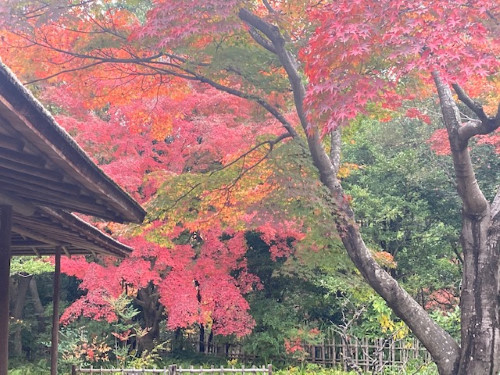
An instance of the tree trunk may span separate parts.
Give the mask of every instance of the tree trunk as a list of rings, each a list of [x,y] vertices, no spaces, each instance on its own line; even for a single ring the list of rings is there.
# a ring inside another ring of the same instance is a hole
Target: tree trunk
[[[160,328],[159,324],[163,315],[163,307],[159,302],[159,297],[153,285],[151,283],[148,287],[140,289],[137,296],[136,301],[142,308],[144,321],[145,323],[146,334],[137,338],[137,348],[139,353],[145,350],[151,351],[155,345],[155,341],[159,339]]]
[[[16,276],[17,280],[16,296],[15,303],[11,313],[12,316],[15,320],[20,321],[22,320],[24,307],[25,307],[26,297],[30,281],[31,281],[32,275],[20,274]],[[19,357],[23,355],[22,346],[22,328],[21,324],[18,324],[15,329],[13,333],[13,355]]]
[[[462,236],[462,243],[464,254],[464,268],[462,281],[461,304],[461,337],[462,349],[459,374],[487,374],[496,375],[500,369],[500,342],[498,292],[499,271],[498,262],[498,239],[500,232],[499,222],[491,223],[489,212],[484,217],[470,217],[464,214]]]
[[[461,351],[458,375],[494,375],[500,372],[500,288],[499,238],[500,232],[499,214],[500,206],[500,189],[491,206],[478,186],[470,157],[468,143],[471,138],[479,134],[488,134],[500,126],[500,113],[494,118],[487,117],[480,105],[470,99],[459,86],[453,85],[460,100],[478,115],[479,120],[463,124],[460,114],[449,87],[441,79],[438,73],[434,71],[433,76],[438,92],[445,125],[448,133],[457,183],[457,190],[463,204],[461,242],[463,253],[463,269],[461,299]]]
[[[199,327],[199,333],[198,348],[198,352],[201,353],[205,353],[205,329],[203,324],[200,324]]]
[[[33,304],[35,312],[36,317],[38,321],[38,329],[41,333],[46,329],[45,310],[42,304],[38,291],[37,280],[36,282],[36,276],[31,279],[29,285],[29,289]]]
[[[206,346],[206,351],[204,352],[209,353],[210,351],[213,353],[214,353],[214,349],[213,340],[214,336],[213,334],[213,330],[210,330],[210,332],[208,336]]]
[[[184,350],[184,343],[183,330],[180,328],[176,328],[174,334],[174,336],[172,345],[172,349],[174,353],[178,353]]]

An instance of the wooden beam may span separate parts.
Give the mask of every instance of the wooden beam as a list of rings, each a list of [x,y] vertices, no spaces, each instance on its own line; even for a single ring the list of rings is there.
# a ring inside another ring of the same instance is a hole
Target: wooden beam
[[[12,219],[12,207],[7,205],[1,205],[0,210],[0,288],[2,291],[0,294],[0,375],[8,375],[8,340],[9,310],[9,288],[10,266],[11,251],[10,247]]]
[[[17,233],[26,237],[43,242],[47,244],[50,244],[55,246],[60,245],[60,243],[54,239],[52,239],[46,236],[44,236],[38,233],[34,233],[30,230],[16,224],[12,225],[12,230]]]
[[[25,173],[18,171],[11,170],[0,167],[0,177],[8,181],[12,181],[20,183],[22,185],[29,184],[33,184],[39,186],[42,188],[46,188],[64,193],[80,194],[80,189],[77,185],[49,180],[45,178],[38,177]]]
[[[0,205],[8,205],[14,207],[14,211],[18,214],[25,216],[31,216],[36,212],[36,207],[28,201],[14,196],[14,195],[3,192],[0,192]]]
[[[39,177],[44,179],[60,183],[63,181],[63,177],[61,173],[48,169],[39,167],[35,167],[16,162],[8,159],[2,158],[0,154],[0,167],[4,168],[8,170],[25,173],[31,176]]]
[[[104,205],[98,205],[93,198],[85,195],[78,195],[67,192],[63,193],[34,185],[22,184],[17,181],[6,181],[4,179],[0,185],[0,189],[8,194],[14,195],[20,198],[26,199],[36,205],[46,206],[84,213],[113,220],[116,216],[115,212],[110,210]]]
[[[0,147],[1,147],[14,151],[22,151],[24,147],[24,142],[17,138],[11,137],[7,135],[3,134],[0,134]]]
[[[29,166],[41,168],[45,166],[46,160],[42,157],[38,155],[31,154],[19,152],[18,151],[2,147],[0,141],[0,157],[6,160],[8,160],[23,164]]]
[[[11,251],[14,251],[18,249],[31,248],[35,247],[48,248],[53,248],[54,246],[49,244],[43,243],[30,238],[28,239],[22,239],[24,240],[17,239],[13,239],[11,243]]]
[[[55,260],[55,267],[53,287],[53,303],[52,326],[52,331],[51,354],[51,375],[57,375],[58,344],[59,320],[59,306],[60,284],[61,262],[61,247],[56,247]]]
[[[111,211],[105,206],[100,207],[96,205],[92,206],[92,205],[79,199],[80,197],[75,197],[72,201],[65,199],[61,198],[58,200],[46,197],[42,197],[41,199],[30,199],[35,204],[46,206],[48,207],[61,209],[69,211],[73,211],[106,219],[120,223],[123,223],[123,221],[120,217],[116,215],[116,211]],[[65,195],[69,198],[72,198],[68,195]]]
[[[53,191],[49,189],[41,189],[37,185],[22,184],[18,181],[13,180],[7,181],[3,180],[1,186],[0,186],[3,191],[9,191],[14,193],[19,196],[24,196],[28,198],[34,197],[38,197],[40,199],[44,199],[47,197],[54,199],[58,196],[61,197],[61,192]]]
[[[34,256],[38,257],[49,256],[54,256],[55,248],[53,247],[51,248],[28,248],[12,251],[12,256]],[[90,251],[80,248],[68,247],[68,250],[72,256],[85,255],[91,255]],[[105,252],[102,250],[100,254],[108,255],[117,257],[117,255],[113,253],[109,252]]]

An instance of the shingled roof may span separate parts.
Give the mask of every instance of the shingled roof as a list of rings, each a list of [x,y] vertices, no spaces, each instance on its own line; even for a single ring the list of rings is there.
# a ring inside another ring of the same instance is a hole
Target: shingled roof
[[[118,222],[142,222],[146,211],[105,174],[92,161],[50,114],[17,79],[5,65],[0,65],[0,203],[7,200],[15,202],[14,211],[24,210],[22,214],[32,213],[35,207],[42,206],[87,214]]]

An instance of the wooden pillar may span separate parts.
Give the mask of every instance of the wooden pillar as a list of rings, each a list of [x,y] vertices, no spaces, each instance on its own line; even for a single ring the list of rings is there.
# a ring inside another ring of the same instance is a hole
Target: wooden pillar
[[[9,336],[8,332],[9,318],[9,288],[10,266],[11,251],[10,247],[11,239],[12,213],[12,206],[1,205],[0,208],[0,375],[7,375],[8,369],[8,340]]]
[[[58,346],[58,342],[59,322],[59,310],[60,288],[60,281],[61,265],[61,248],[57,246],[55,256],[55,268],[53,284],[53,304],[52,327],[51,357],[51,375],[57,375]]]

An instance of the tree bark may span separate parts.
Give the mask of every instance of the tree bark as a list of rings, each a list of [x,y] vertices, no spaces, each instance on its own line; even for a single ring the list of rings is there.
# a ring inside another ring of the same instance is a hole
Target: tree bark
[[[144,321],[145,323],[146,334],[137,338],[138,351],[141,352],[145,350],[151,351],[154,347],[155,341],[159,338],[160,328],[159,324],[163,315],[163,306],[159,303],[158,294],[154,289],[154,287],[151,283],[148,287],[140,289],[137,296],[136,301],[142,308]]]
[[[205,351],[205,328],[203,324],[199,324],[199,338],[197,348],[199,353],[204,353]]]
[[[36,282],[36,277],[31,278],[29,285],[29,289],[33,304],[35,312],[38,322],[38,330],[42,332],[46,327],[45,314],[44,316],[45,310],[42,304],[38,291],[37,280]]]
[[[23,312],[26,300],[27,293],[32,276],[27,274],[20,274],[17,277],[16,299],[11,314],[13,318],[17,320],[21,320],[23,316]],[[19,357],[23,355],[22,346],[22,326],[18,325],[13,333],[13,355]]]
[[[449,87],[441,79],[438,73],[434,71],[433,76],[438,91],[444,122],[448,133],[456,177],[457,189],[463,204],[461,242],[463,253],[463,269],[461,299],[461,351],[458,374],[466,375],[498,374],[500,370],[500,279],[499,246],[500,226],[498,213],[500,206],[500,189],[491,206],[484,196],[478,185],[469,153],[468,143],[471,138],[479,134],[488,134],[500,126],[500,114],[491,119],[485,115],[480,105],[472,101],[459,86],[454,86],[460,99],[479,116],[479,120],[463,124],[460,114]]]

